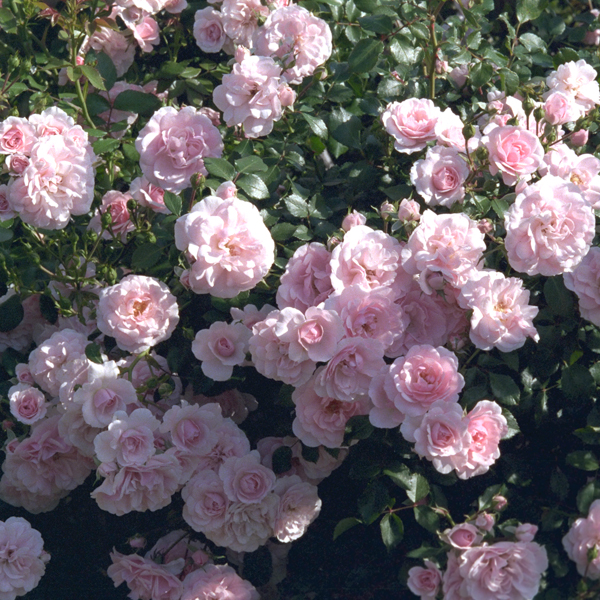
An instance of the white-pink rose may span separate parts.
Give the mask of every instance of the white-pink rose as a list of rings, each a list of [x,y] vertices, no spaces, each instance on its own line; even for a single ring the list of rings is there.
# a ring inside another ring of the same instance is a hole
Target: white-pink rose
[[[46,415],[47,409],[47,403],[44,394],[36,388],[24,383],[20,383],[9,388],[8,393],[11,414],[20,422],[29,425],[41,419]]]
[[[211,7],[198,10],[195,14],[193,32],[194,38],[198,46],[203,52],[210,53],[215,53],[220,51],[227,40],[227,36],[224,31],[222,17],[221,13]]]
[[[577,519],[571,526],[568,533],[563,537],[562,542],[564,548],[569,558],[576,563],[577,569],[580,575],[592,580],[600,580],[600,500],[594,500],[589,509],[587,517]],[[590,560],[590,555],[591,551],[595,551],[595,557]]]
[[[442,574],[439,568],[430,560],[424,560],[426,568],[420,567],[413,567],[408,572],[408,576],[407,585],[411,592],[421,598],[421,600],[436,600],[442,581]]]

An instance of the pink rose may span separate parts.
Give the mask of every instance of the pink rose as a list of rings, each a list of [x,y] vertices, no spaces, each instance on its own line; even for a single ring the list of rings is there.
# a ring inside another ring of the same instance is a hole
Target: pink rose
[[[358,212],[354,210],[344,218],[341,227],[345,232],[349,231],[353,227],[359,225],[365,225],[367,220],[365,216]]]
[[[318,496],[318,491],[316,486],[304,481],[298,475],[294,475],[279,478],[275,486],[275,493],[280,499],[279,507],[274,526],[275,537],[282,543],[288,543],[300,538],[305,532],[308,527],[317,517],[321,509],[322,502]]]
[[[436,600],[442,579],[442,574],[438,567],[431,561],[425,560],[426,568],[420,567],[413,567],[408,572],[408,579],[407,583],[408,587],[412,593],[418,596],[423,600]]]
[[[555,91],[548,95],[544,105],[545,118],[551,125],[561,125],[570,122],[575,121],[585,113],[577,103],[572,95],[558,91]]]
[[[132,181],[129,192],[133,198],[141,205],[149,208],[158,213],[167,214],[171,214],[171,211],[164,205],[164,190],[151,183],[144,177],[138,177]]]
[[[100,291],[97,311],[98,328],[104,333],[115,338],[119,348],[134,353],[141,352],[169,338],[179,321],[179,312],[176,299],[165,284],[154,278],[136,275],[128,275],[117,284]]]
[[[46,415],[47,409],[47,403],[44,394],[36,388],[24,383],[20,383],[9,388],[8,393],[11,414],[20,422],[29,425],[41,419]]]
[[[219,468],[219,476],[223,482],[224,490],[227,496],[232,502],[257,503],[261,502],[273,489],[276,479],[274,472],[260,464],[260,455],[256,450],[242,457],[228,457]]]
[[[224,31],[221,13],[211,7],[207,7],[195,13],[195,17],[193,31],[194,38],[198,46],[203,52],[210,53],[215,53],[220,51],[228,38]]]
[[[182,490],[182,497],[184,501],[183,518],[195,531],[202,532],[207,530],[221,527],[225,522],[230,501],[224,489],[223,482],[216,472],[211,470],[204,470],[199,472],[190,479]]]
[[[0,122],[0,154],[5,155],[9,155],[17,153],[22,154],[29,155],[37,139],[37,137],[34,129],[27,119],[11,116]]]
[[[600,500],[594,500],[590,506],[587,517],[577,519],[571,526],[568,533],[563,537],[562,542],[564,548],[567,553],[568,557],[576,563],[578,573],[582,576],[592,580],[596,580],[600,579],[600,556],[598,552],[598,541],[600,534]],[[596,550],[594,558],[590,560],[590,551]]]
[[[387,132],[394,137],[394,147],[399,152],[407,154],[417,152],[425,148],[428,142],[436,139],[435,127],[441,112],[431,100],[411,98],[402,102],[394,102],[388,105],[382,115],[382,123]]]
[[[223,0],[221,7],[221,11],[225,33],[238,47],[242,46],[246,48],[251,48],[253,34],[257,30],[259,17],[267,17],[270,11],[265,5],[261,4],[260,0]]]
[[[96,30],[92,36],[85,41],[80,52],[87,52],[90,48],[98,52],[105,52],[112,61],[116,69],[118,78],[123,76],[134,62],[135,46],[129,42],[123,34],[109,27],[101,27]]]
[[[551,73],[546,80],[548,87],[553,91],[559,91],[572,96],[584,112],[586,113],[593,109],[595,105],[600,104],[600,90],[599,85],[596,81],[597,73],[594,68],[588,64],[583,59],[576,62],[571,61],[560,65],[557,70]]]
[[[576,186],[552,175],[547,175],[539,181],[527,187],[517,198],[505,215],[506,238],[505,242],[509,263],[515,270],[532,275],[538,274],[550,276],[572,271],[589,251],[595,232],[595,217],[592,209],[585,200]]]
[[[369,420],[374,427],[383,428],[397,428],[405,419],[406,415],[397,409],[395,405],[386,392],[384,386],[387,374],[385,370],[383,372],[375,376],[371,381],[369,388],[369,397],[372,403],[372,406],[369,411]]]
[[[252,204],[234,197],[224,200],[216,196],[208,196],[194,206],[191,212],[179,218],[175,225],[175,241],[178,249],[186,252],[191,263],[189,274],[189,285],[195,293],[206,293],[223,298],[232,298],[241,292],[253,289],[267,273],[274,262],[275,244],[256,207]]]
[[[600,287],[597,282],[600,281],[600,248],[593,246],[584,257],[577,267],[570,273],[564,273],[564,282],[566,287],[570,290],[576,293],[579,301],[579,309],[582,317],[600,327]]]
[[[421,216],[420,213],[420,207],[418,203],[413,200],[403,199],[400,203],[397,216],[400,221],[404,222],[419,221]]]
[[[462,550],[478,544],[482,541],[482,536],[475,526],[468,523],[462,523],[444,531],[441,538],[455,548]]]
[[[240,578],[232,568],[226,565],[219,565],[209,564],[203,568],[195,571],[187,576],[183,583],[183,594],[180,600],[259,600],[260,596],[254,587],[247,581]]]
[[[140,132],[135,144],[140,156],[140,166],[145,177],[156,186],[172,192],[179,192],[191,186],[190,179],[196,173],[207,175],[203,160],[207,157],[221,157],[223,150],[223,143],[219,131],[206,116],[202,115],[194,107],[185,107],[179,110],[172,107],[163,107],[156,112]]]
[[[151,52],[155,46],[160,44],[160,31],[157,21],[150,16],[144,16],[132,29],[134,37],[143,52]]]
[[[102,239],[110,239],[113,237],[119,237],[125,243],[128,233],[135,230],[135,226],[131,219],[127,204],[132,198],[131,194],[117,191],[109,191],[103,197],[99,208],[89,222],[88,228],[99,234],[102,232]],[[107,212],[111,215],[111,224],[106,230],[102,230],[101,219],[102,215]]]
[[[475,521],[475,525],[484,531],[491,532],[495,523],[495,519],[494,515],[484,512],[478,515]]]

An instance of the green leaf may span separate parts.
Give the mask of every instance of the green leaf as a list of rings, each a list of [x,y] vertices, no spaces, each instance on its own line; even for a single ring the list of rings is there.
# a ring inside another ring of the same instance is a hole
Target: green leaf
[[[517,421],[513,415],[506,409],[502,409],[502,413],[505,418],[507,422],[508,430],[506,434],[501,439],[509,439],[520,433],[520,429]]]
[[[505,68],[501,68],[499,72],[500,73],[501,83],[506,94],[513,94],[517,91],[520,81],[518,74],[510,70]]]
[[[360,135],[362,127],[360,119],[347,111],[343,108],[338,108],[331,111],[329,118],[329,129],[333,138],[340,143],[346,146],[356,148],[360,148]]]
[[[577,363],[563,369],[560,383],[563,394],[568,398],[574,400],[578,399],[589,398],[595,391],[596,387],[594,379],[588,370],[582,365]]]
[[[418,474],[414,474],[411,479],[410,487],[407,491],[407,495],[409,499],[413,502],[417,502],[422,499],[426,497],[430,492],[429,485],[426,479],[422,475]]]
[[[543,39],[536,35],[532,33],[526,33],[519,37],[519,42],[531,53],[539,51],[546,52],[546,44]]]
[[[345,431],[345,439],[367,439],[373,433],[374,429],[373,425],[370,422],[368,416],[364,415],[355,415],[347,421]]]
[[[275,450],[272,457],[272,467],[275,474],[278,475],[284,473],[288,471],[292,468],[292,455],[293,453],[291,448],[287,446],[281,446]]]
[[[133,144],[129,143],[124,143],[122,147],[122,151],[126,158],[133,162],[139,162],[140,158],[140,155]]]
[[[236,185],[249,195],[251,197],[257,199],[264,199],[269,197],[269,191],[264,181],[254,174],[248,174],[236,181]]]
[[[469,80],[471,84],[474,88],[479,88],[486,84],[491,78],[493,74],[493,68],[491,63],[487,62],[478,62],[470,71]]]
[[[114,63],[106,53],[102,52],[96,54],[97,68],[104,81],[104,83],[106,90],[110,90],[114,85],[118,77]]]
[[[105,91],[106,89],[103,79],[97,69],[89,65],[84,64],[80,67],[82,71],[92,85],[96,88]]]
[[[86,104],[89,112],[91,116],[95,116],[103,112],[110,110],[110,105],[108,101],[104,98],[96,94],[88,94],[86,100]]]
[[[596,427],[589,425],[585,427],[575,430],[573,433],[586,444],[593,445],[600,444],[600,427]]]
[[[383,52],[384,46],[382,42],[371,38],[367,38],[359,41],[350,54],[348,59],[348,63],[350,70],[356,73],[362,73],[367,72],[374,68]]]
[[[519,388],[513,379],[509,376],[490,373],[489,375],[491,391],[500,403],[507,405],[515,405],[519,402],[520,396],[520,392]]]
[[[228,181],[233,180],[236,174],[236,170],[226,159],[220,158],[214,158],[208,157],[204,159],[204,165],[209,174],[221,179]]]
[[[578,510],[582,514],[587,515],[590,506],[593,501],[600,498],[600,481],[592,481],[579,490],[576,501]]]
[[[289,239],[293,235],[296,230],[297,226],[291,223],[282,222],[277,224],[271,228],[271,235],[275,241],[285,241]]]
[[[116,139],[110,138],[105,139],[98,140],[92,144],[93,149],[96,155],[104,154],[104,153],[112,151],[119,147],[121,141]]]
[[[133,90],[125,90],[118,95],[115,100],[113,105],[114,109],[132,112],[143,116],[150,117],[162,106],[162,102],[158,97],[153,94],[145,93]]]
[[[0,306],[0,332],[7,332],[16,328],[22,321],[24,316],[24,312],[19,295],[15,294],[3,302]]]
[[[357,525],[362,523],[360,520],[353,517],[349,517],[341,520],[336,525],[333,535],[333,539],[334,541],[341,535],[345,532]]]
[[[91,343],[86,346],[85,350],[85,354],[88,359],[92,362],[99,364],[103,364],[103,360],[100,347],[97,344]]]
[[[519,23],[524,23],[538,18],[544,10],[547,4],[547,0],[517,0],[516,7],[516,16]]]
[[[406,36],[398,35],[392,41],[390,45],[390,51],[394,59],[398,62],[400,66],[408,67],[420,61],[423,55],[423,50],[420,48],[415,46],[413,42],[408,38]]]
[[[308,124],[310,128],[318,137],[323,139],[327,139],[328,135],[327,127],[323,119],[305,113],[301,113],[302,116]]]
[[[397,514],[393,513],[388,513],[381,519],[380,528],[382,540],[388,550],[395,548],[402,540],[404,535],[404,529],[403,522]]]
[[[564,473],[560,469],[556,469],[558,470],[553,471],[550,478],[550,489],[560,500],[564,500],[568,496],[569,490],[569,483],[568,479]]]
[[[384,470],[384,474],[391,478],[393,482],[397,485],[401,487],[405,490],[409,490],[411,486],[413,475],[410,470],[406,465],[402,464],[398,464]]]
[[[177,216],[180,216],[182,212],[182,198],[178,195],[171,192],[165,191],[164,196],[164,203],[166,207],[171,211],[171,213]]]
[[[424,505],[414,506],[414,512],[415,518],[418,524],[431,533],[436,533],[440,528],[439,516],[431,507]]]
[[[293,194],[284,199],[285,204],[288,210],[294,217],[301,218],[307,218],[309,215],[309,208],[307,202],[302,198],[295,194]]]
[[[158,263],[163,256],[164,253],[164,249],[152,243],[141,244],[133,253],[132,258],[132,265],[134,269],[144,271],[151,268]]]
[[[594,453],[587,451],[576,451],[568,454],[565,459],[566,463],[578,469],[589,471],[594,471],[600,468],[600,465]]]
[[[357,504],[359,513],[363,522],[367,525],[369,525],[379,518],[380,515],[388,505],[390,498],[386,487],[379,481],[375,480],[366,488],[359,498]]]
[[[354,0],[354,4],[359,10],[363,12],[372,13],[376,11],[380,5],[380,2],[377,0]]]
[[[265,164],[261,158],[255,155],[252,155],[239,159],[235,161],[235,165],[238,173],[249,173],[264,172],[268,170],[268,166]]]
[[[385,34],[391,32],[394,27],[394,22],[388,15],[378,14],[377,15],[367,16],[357,19],[362,28],[368,31],[380,34]]]
[[[547,279],[544,285],[544,297],[550,308],[554,314],[564,317],[568,317],[572,315],[574,311],[574,307],[573,296],[565,286],[562,276],[547,277]]]
[[[58,311],[55,304],[54,300],[48,295],[44,294],[40,296],[39,304],[40,302],[40,311],[43,317],[52,324],[56,323],[58,316]]]

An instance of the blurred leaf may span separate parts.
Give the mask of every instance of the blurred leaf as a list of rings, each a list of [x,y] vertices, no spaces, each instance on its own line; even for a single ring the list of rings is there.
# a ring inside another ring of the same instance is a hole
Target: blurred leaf
[[[590,506],[594,500],[600,499],[600,482],[595,480],[582,487],[577,495],[577,508],[582,515],[587,515]]]
[[[272,467],[275,474],[278,475],[284,473],[288,471],[292,468],[292,456],[293,452],[291,448],[287,446],[281,446],[275,450],[272,457]]]
[[[97,68],[104,81],[105,90],[110,90],[114,85],[118,77],[114,63],[106,53],[102,52],[96,54]]]
[[[563,369],[560,384],[564,395],[571,399],[588,398],[595,393],[596,385],[594,379],[588,370],[582,365],[577,363]]]
[[[342,108],[338,108],[331,111],[329,118],[329,129],[334,139],[347,146],[356,148],[360,147],[360,134],[362,127],[360,119]]]
[[[16,328],[21,322],[24,316],[24,312],[19,295],[15,294],[0,304],[0,332],[9,332]]]
[[[489,376],[492,393],[499,402],[506,405],[515,405],[519,402],[520,396],[520,392],[519,388],[515,382],[511,377],[494,373],[490,373]]]
[[[120,140],[111,138],[104,139],[98,140],[92,144],[93,149],[96,154],[99,155],[112,151],[119,147],[120,143]]]
[[[56,323],[58,316],[58,311],[55,304],[54,300],[48,295],[42,294],[40,297],[40,311],[42,315],[46,320],[52,324]]]
[[[520,23],[524,23],[528,21],[534,20],[540,16],[544,10],[547,4],[547,0],[517,0],[516,5],[516,13],[517,19]]]
[[[589,471],[594,471],[600,468],[600,465],[595,455],[589,451],[577,451],[569,453],[566,457],[566,463],[578,469]]]
[[[99,364],[103,364],[103,360],[100,347],[97,344],[91,343],[86,346],[85,350],[85,354],[88,359],[92,362]]]
[[[334,542],[340,535],[357,525],[362,523],[360,520],[353,517],[349,517],[341,520],[337,524],[334,530],[333,537]]]
[[[143,116],[150,117],[159,109],[162,107],[162,102],[158,97],[153,94],[141,92],[133,90],[125,90],[118,95],[114,101],[113,108],[117,110],[132,112]]]
[[[362,17],[358,19],[358,21],[362,28],[368,31],[371,31],[375,33],[384,34],[391,32],[394,27],[394,22],[388,15],[380,14]]]
[[[131,261],[132,261],[132,267],[137,270],[145,271],[156,265],[163,256],[164,249],[152,243],[146,243],[138,247],[133,253]]]
[[[404,535],[404,529],[403,522],[397,514],[393,513],[388,513],[381,519],[380,528],[382,540],[388,550],[395,548],[402,540]]]
[[[348,63],[350,70],[356,73],[362,73],[370,71],[377,63],[383,51],[384,47],[382,42],[371,38],[367,38],[359,41],[350,54],[348,59]]]
[[[374,522],[388,505],[390,498],[386,487],[379,481],[375,480],[364,491],[359,498],[357,504],[359,513],[363,522],[368,525]]]

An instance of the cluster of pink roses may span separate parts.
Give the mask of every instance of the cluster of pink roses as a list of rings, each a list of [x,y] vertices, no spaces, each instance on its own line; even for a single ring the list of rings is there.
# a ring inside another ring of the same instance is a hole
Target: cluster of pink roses
[[[11,179],[7,187],[1,186],[0,194],[4,201],[0,202],[1,220],[18,216],[26,223],[44,229],[61,229],[66,227],[72,215],[83,215],[89,211],[93,200],[95,155],[89,142],[87,133],[61,109],[53,107],[27,118],[9,117],[0,123],[0,155],[4,155]]]
[[[487,513],[480,513],[474,523],[466,522],[445,531],[439,536],[448,546],[446,571],[442,573],[436,564],[429,560],[425,560],[425,567],[414,567],[409,571],[408,588],[423,600],[434,600],[443,596],[443,600],[495,600],[502,598],[513,600],[533,600],[540,588],[541,577],[548,567],[548,558],[545,548],[532,541],[538,528],[528,523],[513,527],[504,527],[505,533],[513,535],[516,542],[505,539],[494,541],[494,516]]]
[[[562,544],[569,558],[575,562],[579,573],[583,577],[593,580],[600,579],[600,500],[594,500],[589,509],[587,517],[578,519],[574,521],[568,533],[563,537]]]

